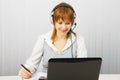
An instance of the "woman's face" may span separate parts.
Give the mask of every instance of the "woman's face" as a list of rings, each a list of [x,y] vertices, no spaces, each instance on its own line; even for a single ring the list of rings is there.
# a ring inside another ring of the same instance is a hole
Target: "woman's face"
[[[72,24],[70,21],[64,21],[61,19],[56,22],[55,23],[55,27],[57,34],[64,36],[66,36],[69,31],[70,31]]]

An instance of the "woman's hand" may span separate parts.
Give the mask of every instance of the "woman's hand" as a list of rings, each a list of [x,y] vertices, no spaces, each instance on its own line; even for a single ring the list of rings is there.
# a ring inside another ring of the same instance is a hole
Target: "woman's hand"
[[[24,78],[28,79],[32,77],[32,69],[27,69],[31,72],[29,72],[23,68],[21,68],[20,72],[19,70],[19,75]]]

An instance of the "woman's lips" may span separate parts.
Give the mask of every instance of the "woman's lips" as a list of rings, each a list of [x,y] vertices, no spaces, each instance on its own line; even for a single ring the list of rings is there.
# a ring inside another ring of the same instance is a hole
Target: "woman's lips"
[[[67,30],[60,30],[63,32],[67,32]]]

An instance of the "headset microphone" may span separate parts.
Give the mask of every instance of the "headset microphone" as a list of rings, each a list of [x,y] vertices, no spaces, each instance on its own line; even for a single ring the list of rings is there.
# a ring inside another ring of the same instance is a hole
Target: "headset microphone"
[[[71,29],[70,30],[68,33],[68,34],[72,34],[70,33],[75,29],[77,24],[75,23],[74,22],[74,27]]]
[[[74,23],[74,27],[72,29],[73,31],[76,27],[77,23]]]

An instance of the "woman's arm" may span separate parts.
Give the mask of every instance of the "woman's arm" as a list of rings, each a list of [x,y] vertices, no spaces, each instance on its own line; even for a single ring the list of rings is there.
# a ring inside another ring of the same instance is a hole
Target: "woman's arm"
[[[32,52],[32,54],[28,60],[26,62],[25,66],[28,68],[32,69],[34,74],[34,72],[35,72],[38,67],[42,57],[43,51],[44,40],[44,36],[43,35],[39,37]]]

